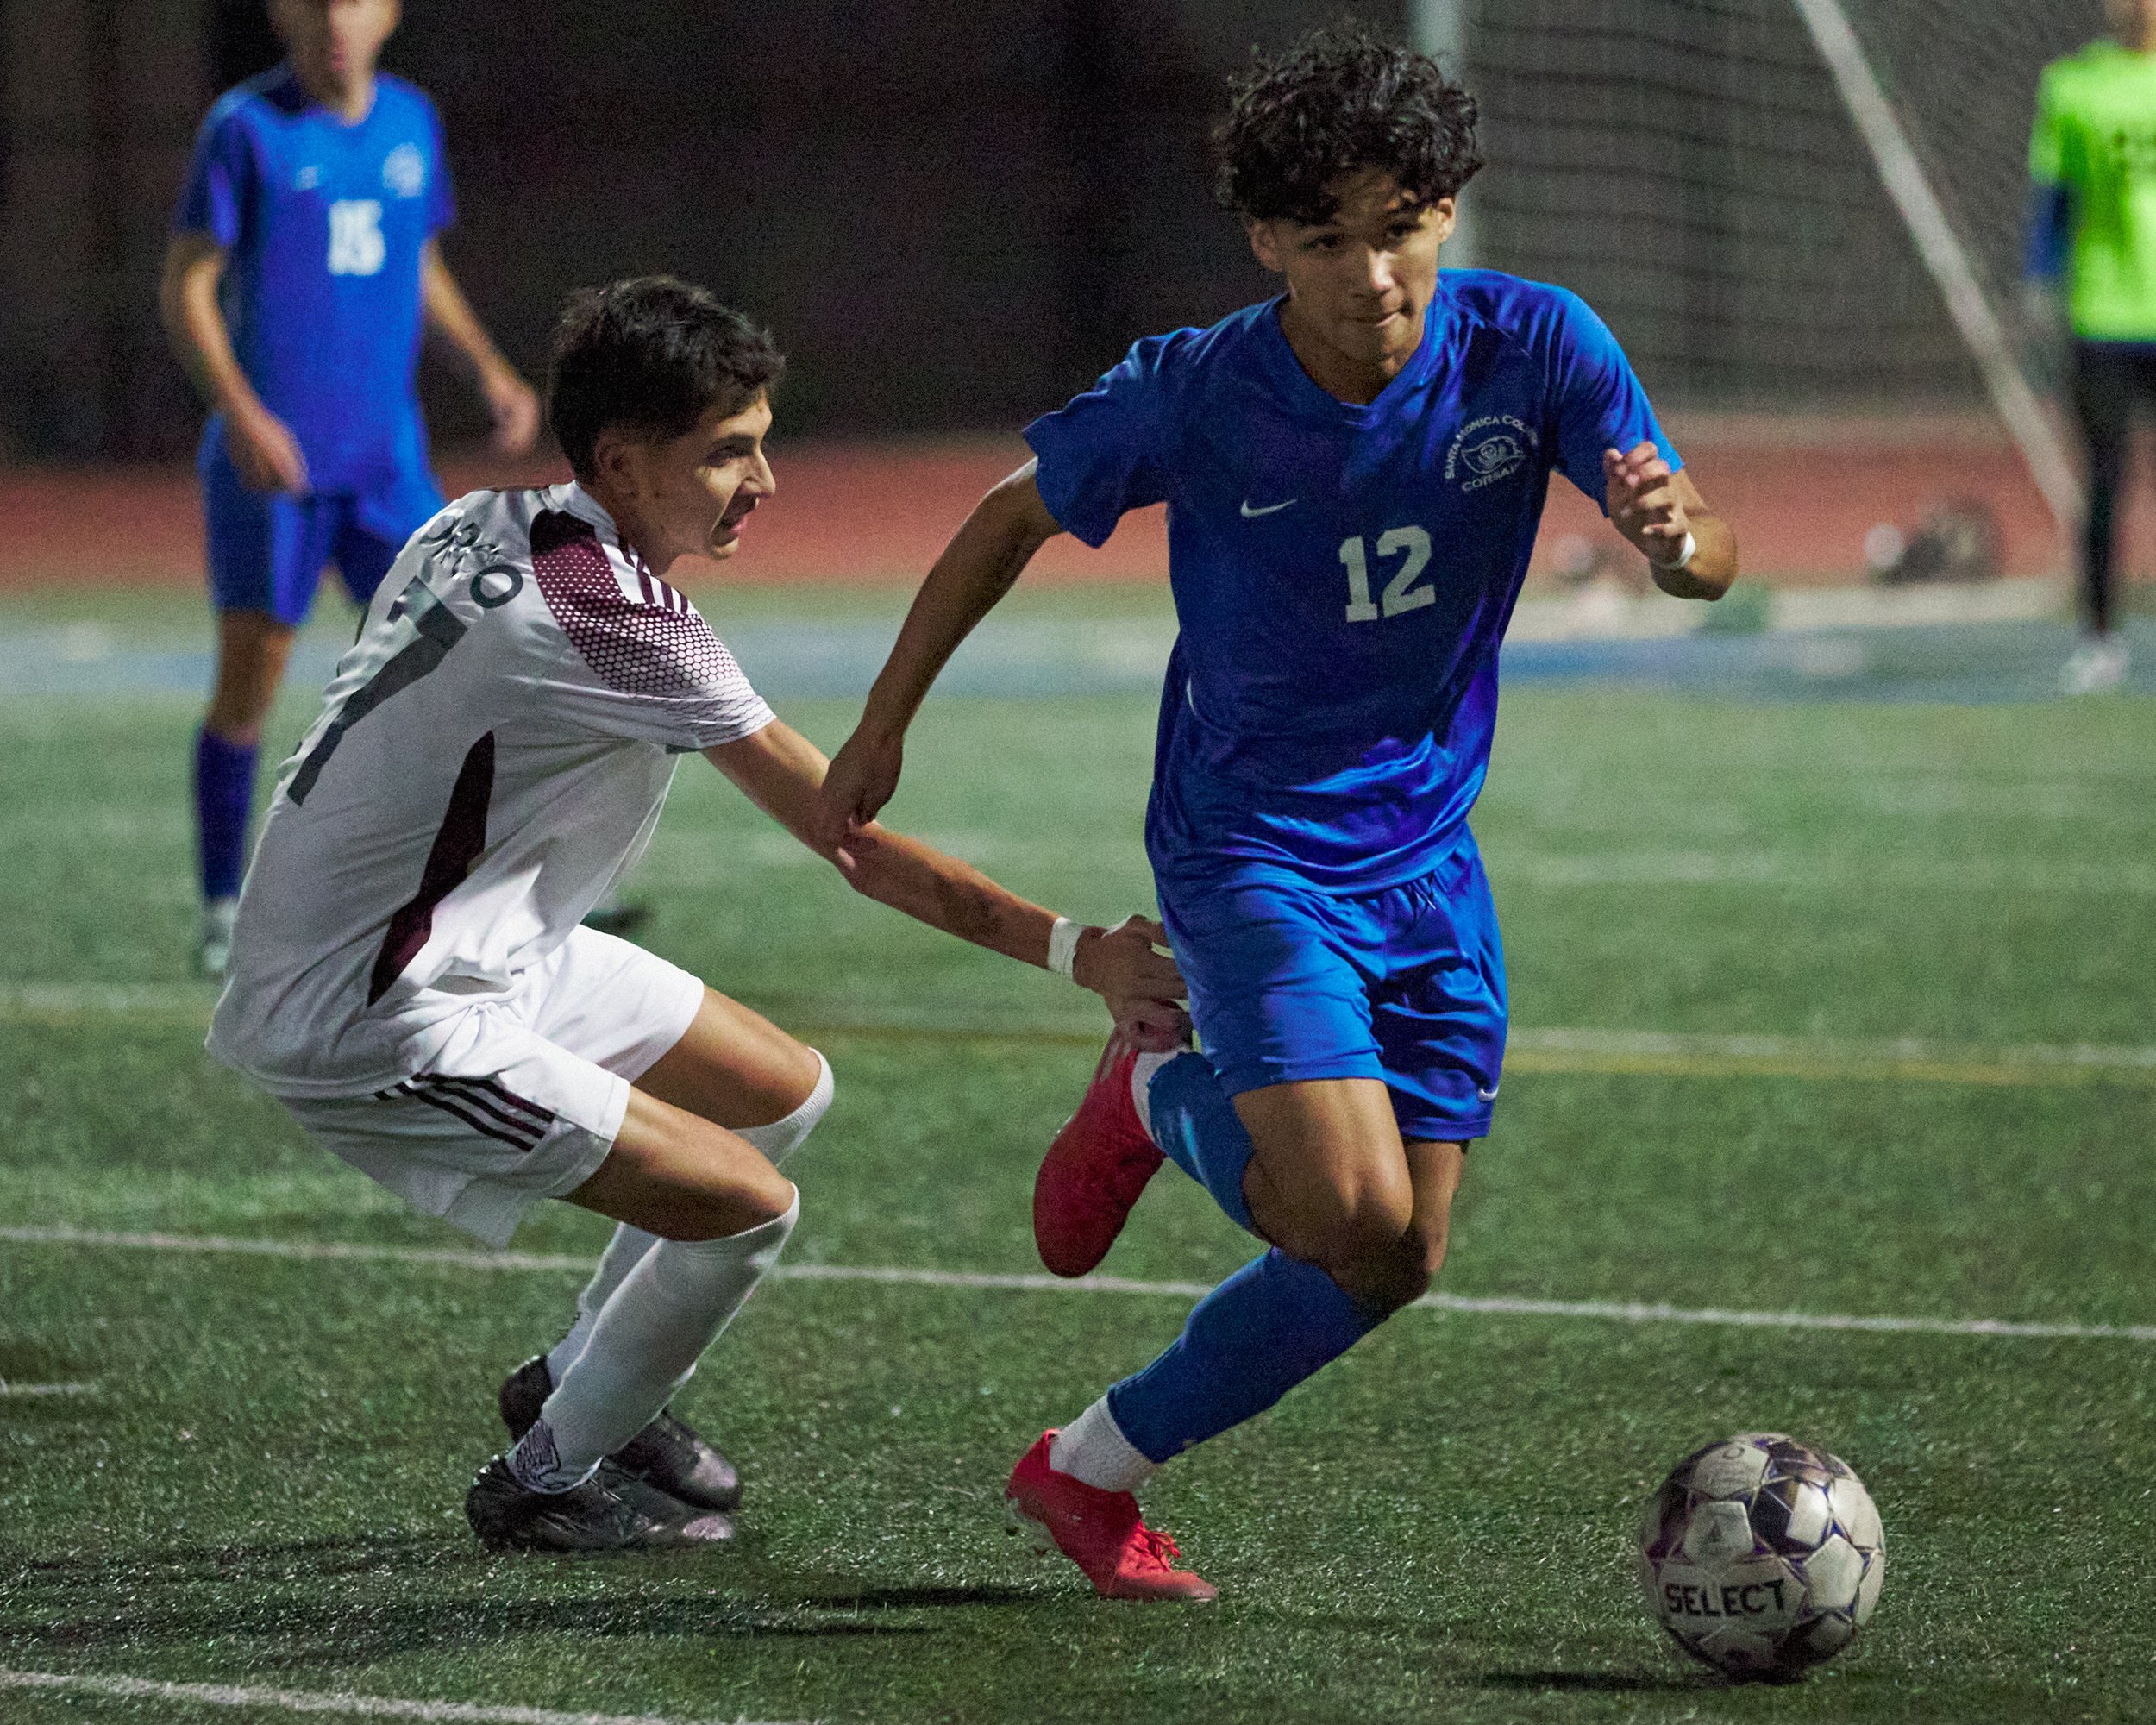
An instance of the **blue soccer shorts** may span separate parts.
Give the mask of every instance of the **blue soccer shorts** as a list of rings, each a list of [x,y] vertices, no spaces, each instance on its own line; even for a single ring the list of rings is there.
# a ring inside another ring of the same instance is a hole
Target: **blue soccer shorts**
[[[1506,984],[1495,907],[1478,850],[1470,837],[1427,875],[1396,888],[1345,895],[1266,881],[1197,888],[1162,885],[1163,918],[1188,988],[1192,1012],[1206,1057],[1230,1096],[1287,1082],[1371,1077],[1386,1083],[1404,1139],[1462,1142],[1487,1134],[1499,1085],[1507,1027]]]
[[[288,627],[298,628],[309,615],[323,566],[334,562],[353,600],[363,609],[411,535],[442,508],[446,501],[431,474],[422,467],[355,491],[321,492],[304,497],[257,492],[246,487],[222,448],[206,448],[198,465],[204,495],[210,597],[216,611],[264,611]]]

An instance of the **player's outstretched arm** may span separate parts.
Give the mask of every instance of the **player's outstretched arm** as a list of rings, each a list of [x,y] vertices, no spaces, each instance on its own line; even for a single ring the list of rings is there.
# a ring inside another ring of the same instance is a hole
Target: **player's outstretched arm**
[[[207,232],[180,231],[169,242],[160,283],[160,305],[162,321],[175,354],[209,407],[225,416],[227,446],[242,481],[257,491],[304,493],[310,488],[305,459],[293,434],[261,401],[239,364],[218,296],[228,254]]]
[[[1031,460],[987,492],[947,546],[918,593],[892,654],[876,680],[856,728],[831,764],[815,819],[812,844],[826,855],[848,840],[849,834],[874,818],[895,790],[901,770],[905,733],[938,673],[972,629],[1010,589],[1039,547],[1062,530],[1045,505],[1035,482],[1036,462]]]
[[[428,326],[446,339],[469,362],[494,422],[494,444],[504,453],[518,455],[527,453],[536,441],[541,417],[537,397],[492,342],[441,254],[437,242],[430,238],[424,246],[422,261],[423,302]]]
[[[1611,448],[1604,452],[1607,506],[1612,524],[1648,559],[1653,580],[1661,590],[1675,598],[1720,599],[1738,576],[1737,539],[1732,526],[1708,509],[1687,470],[1672,470],[1652,442],[1645,441],[1625,453]]]
[[[755,802],[805,844],[835,862],[854,889],[937,929],[1031,964],[1050,969],[1056,914],[1008,891],[971,866],[870,820],[855,824],[839,846],[823,844],[817,825],[828,764],[819,750],[782,723],[774,722],[747,738],[705,750],[706,757]],[[1165,931],[1156,923],[1134,916],[1109,930],[1092,925],[1077,932],[1070,975],[1081,985],[1103,996],[1120,1032],[1142,1048],[1164,1052],[1181,1044],[1188,1030],[1184,986],[1172,958],[1156,949],[1165,944]]]

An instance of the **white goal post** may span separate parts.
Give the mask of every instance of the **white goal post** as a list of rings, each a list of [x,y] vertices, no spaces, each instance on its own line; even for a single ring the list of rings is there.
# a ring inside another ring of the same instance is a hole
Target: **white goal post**
[[[1839,0],[1791,0],[1829,69],[1879,173],[1981,374],[1997,411],[2064,534],[2071,542],[2085,508],[2083,489],[2073,460],[2017,357],[1999,317],[1979,283],[1967,248],[1957,235]]]

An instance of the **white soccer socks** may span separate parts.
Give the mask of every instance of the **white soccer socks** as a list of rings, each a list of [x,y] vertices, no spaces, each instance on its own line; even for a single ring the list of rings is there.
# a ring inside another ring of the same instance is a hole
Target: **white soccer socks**
[[[577,1317],[570,1331],[547,1355],[550,1384],[558,1386],[586,1346],[599,1314],[612,1294],[647,1252],[658,1243],[659,1236],[623,1222],[618,1224],[589,1283],[579,1295]]]
[[[1119,1492],[1136,1491],[1159,1467],[1128,1440],[1112,1416],[1104,1395],[1051,1440],[1049,1466],[1100,1490]]]
[[[625,1445],[667,1405],[779,1256],[800,1214],[798,1191],[783,1216],[732,1236],[698,1243],[661,1239],[643,1253],[603,1303],[581,1352],[557,1381],[538,1421],[509,1454],[510,1471],[529,1489],[549,1492],[567,1490],[591,1476],[605,1456]]]
[[[579,1296],[577,1316],[570,1330],[547,1354],[550,1383],[559,1385],[586,1346],[599,1313],[615,1290],[660,1237],[624,1223],[617,1226],[592,1277]],[[808,1097],[783,1120],[763,1126],[733,1129],[777,1165],[805,1141],[830,1107],[835,1093],[834,1074],[821,1051],[812,1050],[818,1060],[819,1076]]]
[[[1133,1064],[1131,1078],[1132,1097],[1138,1120],[1147,1136],[1157,1145],[1158,1139],[1153,1130],[1150,1098],[1150,1088],[1154,1076],[1165,1066],[1174,1060],[1181,1051],[1173,1051],[1167,1052],[1139,1052]]]
[[[835,1092],[835,1081],[831,1068],[819,1051],[811,1050],[818,1061],[819,1076],[809,1096],[786,1117],[768,1126],[731,1129],[767,1157],[775,1165],[780,1164],[808,1138],[831,1104]]]

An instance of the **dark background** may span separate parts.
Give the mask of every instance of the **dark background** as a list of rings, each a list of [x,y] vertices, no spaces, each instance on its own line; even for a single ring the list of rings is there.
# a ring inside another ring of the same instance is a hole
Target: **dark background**
[[[536,380],[554,310],[570,286],[662,268],[705,282],[773,326],[793,360],[785,408],[787,434],[866,436],[1012,429],[1084,385],[1139,335],[1213,319],[1268,290],[1234,224],[1211,206],[1204,140],[1227,75],[1256,42],[1278,46],[1339,8],[1292,0],[798,0],[776,7],[699,0],[411,0],[385,64],[426,87],[444,113],[461,216],[444,250],[497,339]],[[1461,22],[1491,166],[1467,194],[1474,240],[1448,254],[1575,286],[1604,313],[1664,407],[1838,413],[1981,405],[1977,376],[1789,0],[1454,0],[1420,9]],[[200,414],[155,323],[158,263],[192,135],[213,96],[278,57],[259,0],[0,0],[0,460],[169,459],[191,446]],[[1997,304],[2014,308],[2030,97],[2040,65],[2097,28],[2098,0],[1987,0],[1984,7],[1850,0],[1850,13]],[[470,392],[445,366],[423,373],[436,431],[450,441],[484,429]],[[1359,16],[1404,35],[1410,0],[1357,0]]]
[[[631,5],[412,0],[383,65],[422,84],[443,111],[461,210],[445,254],[504,349],[536,378],[554,308],[569,286],[662,268],[705,282],[774,327],[792,359],[786,406],[789,433],[881,433],[1013,427],[1090,380],[1142,332],[1214,318],[1265,290],[1238,230],[1211,205],[1203,140],[1225,75],[1256,41],[1283,41],[1319,13],[1289,0],[944,0],[930,6],[802,0],[775,7],[643,0]],[[258,0],[5,0],[4,292],[13,308],[0,336],[0,451],[41,458],[171,456],[191,445],[199,418],[154,321],[158,259],[193,131],[212,96],[278,57]],[[450,438],[484,423],[452,372],[430,364],[426,386],[438,431]],[[1398,8],[1377,5],[1363,15],[1397,27]]]

